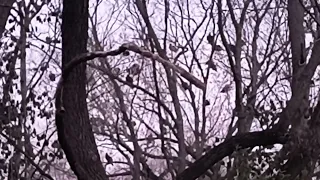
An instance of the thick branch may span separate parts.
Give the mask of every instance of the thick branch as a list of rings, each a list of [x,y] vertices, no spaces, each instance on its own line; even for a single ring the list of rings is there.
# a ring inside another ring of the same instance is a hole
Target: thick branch
[[[149,51],[143,49],[132,43],[128,43],[123,45],[123,47],[125,47],[130,51],[132,51],[141,55],[148,58],[155,60],[160,63],[169,68],[177,72],[183,77],[189,81],[197,87],[203,90],[205,89],[205,84],[198,79],[187,71],[180,67],[173,64],[167,60],[163,59],[163,58],[156,54],[154,54]]]
[[[205,87],[204,83],[194,76],[187,71],[180,67],[175,65],[168,61],[160,57],[159,55],[151,53],[152,52],[143,49],[132,43],[126,43],[119,47],[119,49],[111,51],[106,51],[108,52],[102,51],[92,52],[83,54],[75,58],[70,62],[67,64],[63,71],[63,76],[62,74],[63,79],[66,79],[73,68],[80,64],[91,60],[95,58],[102,57],[115,56],[120,54],[127,50],[137,53],[145,57],[155,60],[160,63],[163,64],[171,69],[176,71],[177,72],[183,77],[199,88],[201,89],[205,89]]]
[[[60,114],[60,110],[64,110],[61,99],[62,95],[62,89],[64,80],[67,79],[70,73],[74,68],[80,64],[87,62],[96,58],[102,57],[104,58],[110,56],[115,56],[119,55],[125,51],[128,50],[139,54],[143,56],[154,60],[160,63],[161,63],[167,67],[174,70],[180,74],[183,77],[199,88],[203,90],[205,89],[205,84],[202,82],[197,78],[187,71],[180,67],[175,65],[168,61],[160,57],[159,55],[151,53],[151,52],[143,49],[132,43],[122,44],[118,49],[110,51],[100,51],[85,53],[78,56],[74,58],[67,64],[66,65],[62,72],[63,72],[62,77],[58,83],[55,98],[56,96],[56,109]]]
[[[206,154],[196,161],[190,165],[187,169],[177,176],[177,180],[193,180],[199,177],[203,174],[216,163],[221,160],[225,157],[232,154],[234,151],[247,148],[251,148],[257,146],[264,146],[276,144],[283,144],[288,141],[288,137],[281,133],[276,132],[271,130],[266,130],[268,131],[253,132],[237,135],[228,139],[223,143],[212,149]]]

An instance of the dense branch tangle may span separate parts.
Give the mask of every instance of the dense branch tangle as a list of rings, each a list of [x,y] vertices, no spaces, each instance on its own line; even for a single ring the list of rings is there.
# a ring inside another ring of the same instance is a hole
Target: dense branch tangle
[[[186,180],[191,180],[195,179],[200,176],[204,173],[213,165],[224,157],[229,155],[236,150],[257,146],[269,145],[277,143],[284,144],[289,138],[280,132],[270,130],[267,131],[247,133],[235,136],[228,139],[226,141],[215,148],[211,149],[210,151],[190,165],[187,169],[180,174],[178,174],[177,179]],[[56,115],[61,115],[64,111],[63,103],[62,99],[63,89],[63,84],[68,77],[70,73],[76,66],[91,60],[95,58],[105,58],[109,56],[116,56],[121,54],[128,50],[139,54],[150,59],[154,60],[175,71],[183,77],[202,90],[206,89],[204,83],[188,72],[182,68],[173,64],[169,61],[160,57],[159,55],[150,52],[139,47],[133,43],[126,43],[119,47],[118,49],[110,51],[100,51],[85,53],[80,55],[76,57],[66,65],[62,72],[62,76],[57,86],[55,98],[56,111]]]
[[[173,64],[167,60],[166,60],[162,58],[158,55],[150,52],[139,47],[133,43],[125,43],[117,49],[116,50],[108,51],[99,51],[82,54],[70,61],[62,71],[62,76],[59,81],[56,90],[55,98],[56,98],[55,104],[56,108],[56,113],[63,113],[64,111],[62,99],[63,89],[63,84],[65,79],[67,79],[71,71],[78,65],[94,59],[95,58],[104,58],[110,56],[116,56],[128,50],[139,54],[143,56],[157,61],[158,62],[163,64],[163,65],[168,67],[177,72],[183,77],[199,88],[203,90],[205,89],[205,84],[198,79],[190,73],[185,70],[182,68]]]
[[[210,151],[190,165],[186,170],[177,175],[177,179],[190,180],[195,179],[200,176],[221,159],[240,149],[248,148],[256,146],[267,145],[278,143],[285,144],[289,138],[282,132],[273,130],[272,131],[253,132],[237,135],[228,139],[217,147],[210,150]],[[166,67],[178,73],[200,89],[205,89],[205,85],[191,74],[182,68],[170,62],[164,55],[160,56],[143,49],[132,43],[127,43],[119,47],[119,49],[107,52],[101,51],[81,54],[80,56],[76,57],[63,69],[62,76],[58,84],[56,95],[56,102],[57,114],[64,110],[62,100],[63,84],[74,67],[80,64],[98,57],[116,56],[128,50],[139,54],[143,56],[154,60],[162,64]],[[298,94],[302,94],[307,89],[308,83],[314,73],[315,69],[318,64],[318,54],[314,52],[310,61],[310,62],[304,70],[303,77],[295,77],[294,76],[293,81],[297,79],[300,86],[302,82],[304,88],[298,88],[297,90]],[[295,112],[297,108],[295,106],[300,106],[301,99],[292,98],[286,108],[286,112]],[[292,120],[284,115],[286,114],[282,112],[280,119],[280,123],[285,123],[285,130]],[[146,13],[142,13],[147,22],[146,25],[151,25],[147,17]],[[300,52],[300,41],[297,45],[299,51],[294,52]],[[315,50],[320,48],[320,46],[315,46]],[[137,5],[139,2],[141,8],[141,1],[137,1]],[[159,44],[158,53],[161,48]],[[228,52],[229,58],[231,54]],[[239,51],[236,55],[239,56]],[[316,52],[320,52],[320,51],[313,51]]]

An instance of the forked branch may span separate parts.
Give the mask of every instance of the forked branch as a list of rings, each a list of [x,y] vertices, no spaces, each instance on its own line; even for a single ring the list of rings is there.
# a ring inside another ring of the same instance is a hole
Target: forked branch
[[[255,132],[251,132],[237,135],[228,139],[227,140],[211,150],[193,163],[185,170],[177,176],[176,180],[194,180],[202,175],[216,163],[223,159],[225,157],[232,154],[234,151],[247,148],[252,148],[256,146],[264,146],[276,144],[285,144],[288,140],[288,135],[272,130],[265,130],[267,131]]]

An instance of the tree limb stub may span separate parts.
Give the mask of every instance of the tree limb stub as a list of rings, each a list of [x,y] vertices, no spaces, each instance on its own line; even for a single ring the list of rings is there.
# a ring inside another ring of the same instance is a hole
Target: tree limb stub
[[[237,135],[230,138],[216,147],[212,149],[207,153],[193,163],[185,170],[177,176],[176,180],[194,180],[202,175],[216,163],[221,160],[225,157],[232,154],[234,151],[247,148],[258,146],[264,146],[276,144],[285,144],[288,140],[288,136],[282,133],[271,130],[264,131],[256,132],[251,132]]]

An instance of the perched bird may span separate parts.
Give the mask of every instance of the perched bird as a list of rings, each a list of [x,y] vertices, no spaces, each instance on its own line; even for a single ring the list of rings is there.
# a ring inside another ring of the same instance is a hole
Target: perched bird
[[[174,52],[177,52],[178,50],[179,49],[175,46],[171,44],[170,43],[169,48],[170,50]]]
[[[228,84],[226,85],[222,88],[221,93],[226,93],[230,91],[231,89],[231,84]]]
[[[182,86],[185,90],[189,89],[189,87],[188,83],[185,82],[181,80],[181,84]]]
[[[211,33],[207,36],[207,40],[209,44],[213,45],[214,43],[214,36],[211,35]]]
[[[113,164],[113,160],[111,156],[109,156],[106,152],[105,157],[106,161],[107,159],[107,164]]]
[[[118,76],[120,73],[120,68],[113,68],[112,71],[113,74]]]
[[[215,140],[215,142],[220,142],[222,140],[220,138],[216,137]]]
[[[129,73],[134,76],[138,75],[141,71],[141,69],[139,65],[139,64],[136,63],[134,64],[127,70],[128,72]]]
[[[147,142],[148,144],[152,143],[153,139],[152,134],[149,134],[147,138]]]
[[[133,84],[133,78],[128,74],[126,77],[126,82],[131,83],[129,84]]]
[[[228,46],[230,50],[233,54],[235,54],[236,48],[236,46],[232,44],[228,44]]]
[[[51,73],[49,74],[49,78],[51,81],[55,81],[56,77],[55,74]]]
[[[233,44],[227,44],[227,45],[232,53],[235,54],[236,48],[237,47]],[[245,45],[245,42],[242,40],[240,40],[240,45],[241,47]]]
[[[210,105],[210,101],[209,100],[205,100],[205,106],[209,106]]]
[[[217,71],[217,67],[216,66],[212,60],[210,60],[205,63],[209,66],[207,67],[210,68],[215,71]]]
[[[275,104],[273,100],[270,100],[271,110],[275,111],[277,109]]]
[[[225,50],[219,45],[215,45],[213,49],[214,51],[218,51],[219,52]]]
[[[305,44],[303,43],[300,44],[301,51],[301,55],[299,63],[299,65],[305,65],[306,61],[306,51]]]
[[[313,80],[311,80],[310,85],[310,87],[315,87],[315,81]]]
[[[123,54],[123,56],[129,56],[130,55],[129,51],[125,50],[127,51],[125,51],[121,54]]]

